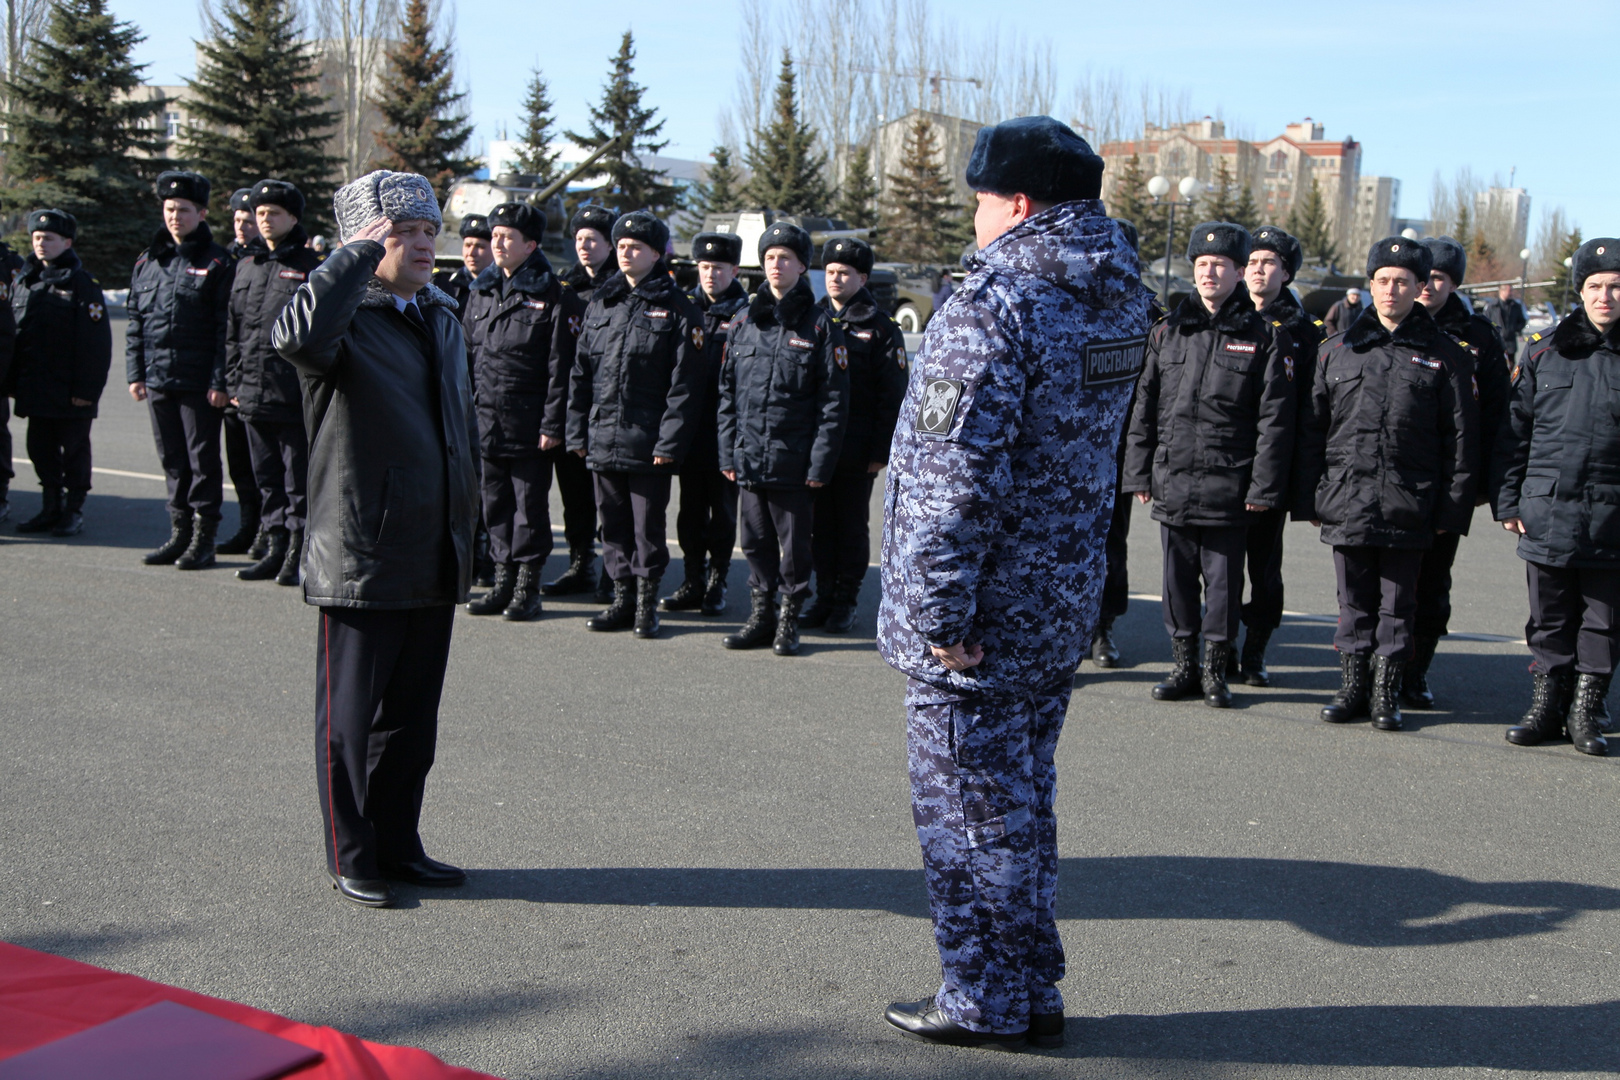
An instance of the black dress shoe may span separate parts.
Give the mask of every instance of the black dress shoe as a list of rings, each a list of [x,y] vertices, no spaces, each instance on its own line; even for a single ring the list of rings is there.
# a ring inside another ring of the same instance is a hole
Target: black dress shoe
[[[1058,1013],[1031,1013],[1028,1032],[1029,1044],[1042,1049],[1052,1049],[1061,1048],[1064,1044],[1065,1015],[1059,1011]]]
[[[939,1009],[933,998],[916,1002],[891,1004],[885,1012],[885,1020],[907,1037],[938,1044],[1008,1051],[1021,1051],[1028,1043],[1027,1032],[1001,1034],[972,1031],[948,1019]]]
[[[388,879],[425,887],[451,888],[463,885],[466,880],[466,873],[459,868],[432,859],[424,855],[417,859],[401,863],[380,865],[381,873]]]
[[[328,872],[334,887],[345,898],[360,905],[377,908],[393,907],[397,899],[386,881],[379,879],[366,879],[345,877]]]

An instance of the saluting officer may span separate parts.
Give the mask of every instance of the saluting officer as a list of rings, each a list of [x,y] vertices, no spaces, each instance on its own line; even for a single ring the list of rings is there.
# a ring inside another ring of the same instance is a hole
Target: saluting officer
[[[133,399],[148,402],[156,447],[168,482],[171,531],[168,541],[142,559],[148,565],[173,565],[184,571],[215,565],[215,539],[221,515],[223,483],[219,443],[222,412],[229,402],[226,384],[226,340],[234,264],[228,252],[214,241],[205,217],[210,191],[209,180],[195,172],[165,171],[157,180],[156,191],[162,205],[163,225],[134,265],[127,304],[126,375]]]
[[[1151,690],[1155,700],[1176,700],[1202,692],[1206,705],[1229,707],[1228,667],[1238,631],[1247,528],[1265,512],[1284,505],[1295,431],[1294,346],[1287,333],[1259,315],[1241,279],[1252,239],[1243,226],[1208,221],[1193,228],[1186,256],[1193,264],[1197,295],[1186,297],[1150,334],[1131,418],[1122,487],[1144,504],[1153,500],[1153,517],[1160,522],[1164,557],[1163,613],[1172,644],[1174,666],[1170,677]],[[1200,626],[1207,646],[1201,677],[1197,657]]]
[[[739,484],[740,546],[750,565],[751,612],[742,629],[721,641],[727,649],[749,649],[771,643],[777,656],[795,655],[799,648],[798,616],[809,591],[813,557],[811,538],[814,493],[834,478],[847,420],[849,383],[847,351],[842,331],[831,316],[819,307],[804,275],[811,261],[812,241],[807,231],[780,221],[762,233],[758,249],[767,282],[730,323],[720,385],[719,454],[721,471]]]
[[[848,355],[849,400],[847,425],[832,481],[815,492],[812,537],[817,596],[799,617],[802,627],[824,627],[828,633],[846,633],[853,627],[859,594],[870,559],[870,499],[876,476],[887,464],[895,426],[907,385],[907,357],[902,330],[880,307],[866,286],[875,260],[871,246],[856,238],[837,238],[825,243],[822,258],[827,295],[819,304],[842,330]]]
[[[492,265],[491,228],[486,215],[464,215],[459,224],[462,264],[453,270],[440,270],[435,273],[434,284],[453,298],[457,304],[458,313],[464,316],[474,281]]]
[[[1495,513],[1507,529],[1520,535],[1518,554],[1526,563],[1530,611],[1525,632],[1534,660],[1532,705],[1520,724],[1507,730],[1508,741],[1529,746],[1567,734],[1580,753],[1606,755],[1609,714],[1605,703],[1620,652],[1620,413],[1614,404],[1620,383],[1620,239],[1608,237],[1589,240],[1573,255],[1571,273],[1582,304],[1550,333],[1532,334],[1513,374],[1508,420],[1501,448],[1502,478]]]
[[[9,485],[15,475],[12,463],[14,450],[9,425],[10,414],[9,383],[13,357],[10,346],[0,346],[0,524],[10,518]],[[25,271],[26,261],[7,245],[0,241],[0,338],[4,338],[4,324],[10,323],[14,341],[15,327],[12,312],[15,285]]]
[[[1431,269],[1431,252],[1419,241],[1390,236],[1372,245],[1367,264],[1372,304],[1345,333],[1328,337],[1319,350],[1310,411],[1301,436],[1299,503],[1293,517],[1321,524],[1321,541],[1332,545],[1340,610],[1335,645],[1340,654],[1342,687],[1320,714],[1324,722],[1343,723],[1369,715],[1375,728],[1398,731],[1402,723],[1398,699],[1404,662],[1411,656],[1419,569],[1438,532],[1466,529],[1473,505],[1478,414],[1461,351],[1436,325],[1416,298]]]
[[[510,202],[495,207],[488,216],[494,263],[475,280],[463,317],[474,380],[482,470],[482,506],[495,568],[491,591],[467,605],[471,615],[501,614],[508,621],[528,621],[541,614],[540,571],[553,546],[549,510],[551,467],[541,454],[562,444],[566,434],[566,394],[585,303],[559,282],[541,248],[547,225],[545,213],[532,205]]]
[[[736,536],[738,485],[720,473],[718,447],[718,409],[720,364],[725,344],[727,323],[748,303],[748,294],[738,279],[742,240],[737,234],[705,232],[692,239],[692,256],[697,266],[700,286],[690,295],[703,313],[706,357],[704,393],[692,446],[679,471],[680,489],[676,531],[685,569],[683,585],[660,603],[665,611],[701,610],[703,615],[718,616],[724,612],[729,569]]]
[[[222,438],[226,468],[238,501],[239,525],[234,535],[216,543],[217,554],[247,554],[256,561],[264,556],[268,541],[261,518],[261,498],[254,474],[245,424],[234,404],[228,404],[222,413]],[[252,252],[265,250],[251,205],[252,188],[241,188],[233,192],[229,203],[232,216],[233,237],[226,249],[234,260],[240,261]]]

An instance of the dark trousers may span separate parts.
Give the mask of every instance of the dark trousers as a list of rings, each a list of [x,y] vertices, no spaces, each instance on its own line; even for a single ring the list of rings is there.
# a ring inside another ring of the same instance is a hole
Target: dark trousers
[[[27,451],[43,491],[66,489],[70,493],[84,493],[91,489],[92,459],[90,435],[92,418],[64,418],[30,417],[25,438]]]
[[[550,517],[551,464],[539,456],[517,458],[487,457],[482,458],[482,511],[489,538],[490,557],[496,564],[513,563],[539,565],[549,556],[553,546]]]
[[[1446,637],[1451,609],[1452,570],[1462,534],[1452,532],[1436,535],[1433,547],[1423,554],[1416,587],[1415,637]]]
[[[594,473],[597,507],[600,520],[606,574],[616,583],[634,578],[661,578],[670,560],[666,536],[666,516],[671,487],[671,475],[603,471]]]
[[[261,516],[262,502],[247,433],[247,422],[231,411],[225,411],[222,421],[222,437],[227,472],[237,497],[240,514],[244,520]]]
[[[876,474],[867,472],[839,471],[825,487],[813,490],[812,554],[818,590],[824,595],[840,577],[857,582],[864,580],[870,559],[870,501]]]
[[[382,864],[409,861],[424,855],[418,829],[426,779],[434,761],[439,705],[452,632],[454,607],[441,605],[397,611],[322,607],[318,627],[316,686],[316,774],[329,870],[351,878],[378,878]]]
[[[1530,614],[1526,627],[1527,642],[1534,658],[1533,669],[1545,674],[1574,665],[1576,672],[1603,675],[1613,674],[1620,659],[1620,631],[1616,617],[1620,604],[1620,566],[1609,568],[1558,568],[1527,562]]]
[[[593,477],[583,458],[561,446],[541,453],[541,460],[554,470],[557,487],[563,509],[564,536],[570,550],[594,550],[597,533],[597,516],[596,497]]]
[[[16,476],[12,462],[14,454],[13,442],[9,426],[9,420],[11,416],[10,405],[10,398],[0,392],[0,493],[9,488],[9,482]]]
[[[1101,619],[1102,623],[1110,623],[1127,613],[1129,608],[1128,543],[1132,504],[1136,501],[1132,493],[1116,492],[1114,509],[1106,539],[1106,569],[1102,600]]]
[[[1284,608],[1284,591],[1282,574],[1283,538],[1287,520],[1287,511],[1280,508],[1251,515],[1245,542],[1250,601],[1241,606],[1241,622],[1251,630],[1275,631],[1280,625]]]
[[[1339,607],[1339,620],[1334,642],[1338,652],[1353,654],[1375,653],[1398,660],[1411,657],[1417,598],[1417,581],[1425,552],[1420,550],[1338,545],[1333,547]]]
[[[1246,529],[1241,526],[1173,526],[1161,523],[1161,538],[1164,554],[1163,610],[1166,628],[1173,638],[1193,638],[1201,632],[1207,642],[1233,642],[1238,635]]]
[[[750,566],[749,584],[751,591],[771,593],[780,589],[784,595],[802,597],[808,594],[813,563],[811,538],[814,512],[813,489],[804,487],[765,487],[743,488],[739,494],[740,546]]]
[[[1055,752],[1073,687],[1069,682],[1013,698],[994,698],[941,689],[910,679],[906,691],[908,759],[914,818],[922,853],[934,931],[944,980],[935,1000],[948,1018],[973,1030],[1007,1033],[1025,1030],[1031,1013],[1062,1013],[1064,1000],[1056,985],[1065,975],[1065,957],[1055,917],[1058,864],[1055,813]]]
[[[249,421],[247,425],[252,464],[259,488],[262,522],[268,527],[280,526],[294,531],[304,529],[307,518],[306,499],[308,447],[303,424]]]
[[[680,486],[676,524],[677,539],[688,568],[702,567],[706,561],[718,566],[729,565],[736,540],[738,495],[737,484],[720,473],[717,466],[712,463],[684,468],[679,472]]]
[[[169,393],[149,391],[148,404],[157,451],[166,476],[169,494],[168,505],[172,515],[193,512],[202,518],[216,521],[220,519],[223,494],[223,472],[220,452],[221,410],[211,406],[204,392]]]

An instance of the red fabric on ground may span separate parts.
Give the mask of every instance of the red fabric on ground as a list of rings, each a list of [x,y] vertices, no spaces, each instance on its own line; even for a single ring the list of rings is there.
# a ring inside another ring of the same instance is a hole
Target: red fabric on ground
[[[489,1075],[447,1065],[423,1050],[369,1042],[330,1028],[309,1026],[261,1010],[51,955],[0,942],[0,1060],[167,999],[321,1051],[323,1060],[286,1075],[297,1080],[495,1080]]]

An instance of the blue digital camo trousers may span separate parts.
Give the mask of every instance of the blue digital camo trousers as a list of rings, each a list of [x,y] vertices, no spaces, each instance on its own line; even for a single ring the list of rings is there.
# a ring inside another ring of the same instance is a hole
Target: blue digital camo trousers
[[[943,981],[935,1000],[946,1017],[972,1030],[1005,1033],[1026,1030],[1031,1013],[1061,1013],[1064,1003],[1056,984],[1065,974],[1065,957],[1055,921],[1057,874],[1054,755],[1072,690],[1069,680],[1046,690],[1013,697],[991,697],[938,688],[912,678],[906,690],[908,751],[914,818],[920,842]]]

